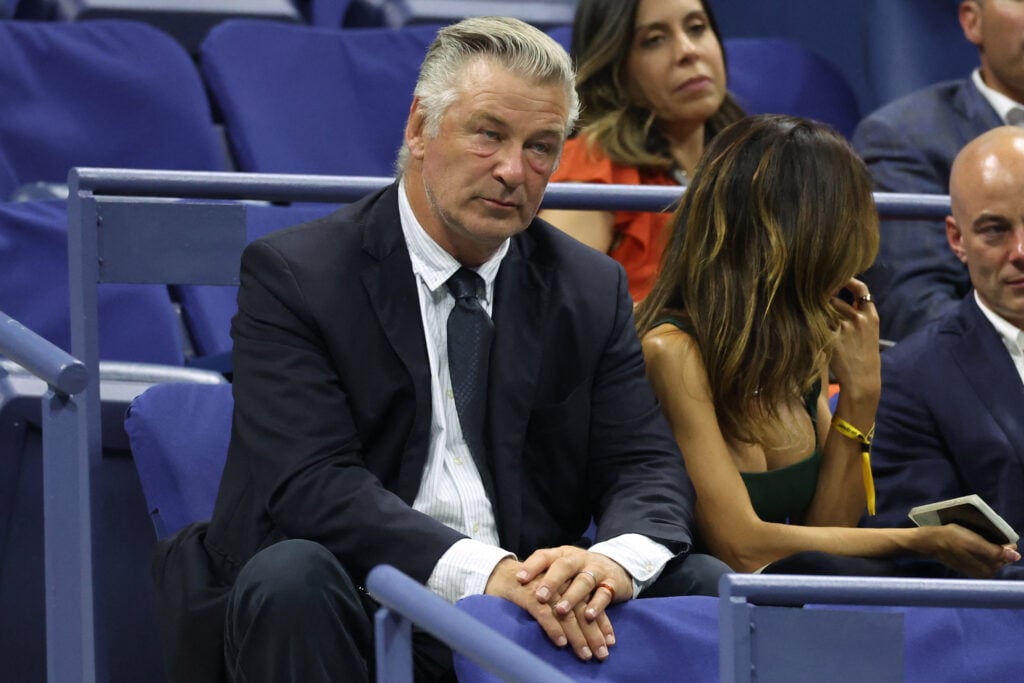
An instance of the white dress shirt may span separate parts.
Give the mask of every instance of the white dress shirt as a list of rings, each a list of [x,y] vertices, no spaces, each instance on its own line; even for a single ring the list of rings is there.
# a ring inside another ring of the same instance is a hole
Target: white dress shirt
[[[974,84],[985,99],[995,110],[1003,122],[1009,125],[1022,125],[1019,113],[1012,116],[1009,114],[1015,109],[1024,109],[1024,104],[1018,103],[1007,96],[993,89],[984,83],[980,73],[980,69],[976,68],[972,73],[971,77]]]
[[[975,300],[982,312],[995,328],[1007,349],[1019,375],[1024,383],[1024,331],[1018,328],[988,308],[975,290],[974,294]]]
[[[493,569],[502,560],[515,554],[500,548],[494,513],[475,462],[462,433],[452,391],[447,354],[447,318],[455,303],[444,284],[462,265],[427,234],[416,218],[408,201],[403,180],[399,192],[399,210],[402,228],[417,284],[431,375],[431,402],[432,410],[429,451],[420,486],[412,507],[468,536],[454,544],[442,555],[427,582],[427,587],[452,603],[465,596],[483,593]],[[590,551],[601,553],[619,563],[633,578],[634,596],[657,578],[672,554],[666,547],[640,534],[626,534],[592,546]],[[492,312],[495,278],[510,244],[507,240],[490,259],[475,269],[486,285],[479,300],[489,316]]]

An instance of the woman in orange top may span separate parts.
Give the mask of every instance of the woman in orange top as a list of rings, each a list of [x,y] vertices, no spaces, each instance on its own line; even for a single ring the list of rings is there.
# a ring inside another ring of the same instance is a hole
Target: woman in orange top
[[[706,0],[579,0],[574,22],[572,50],[577,66],[577,84],[582,106],[580,135],[567,142],[559,166],[550,180],[559,181],[661,185],[686,184],[706,144],[719,131],[745,114],[726,90],[725,59],[713,15]],[[625,267],[633,300],[641,300],[652,288],[664,246],[668,213],[545,210],[540,216],[583,242],[611,255]]]

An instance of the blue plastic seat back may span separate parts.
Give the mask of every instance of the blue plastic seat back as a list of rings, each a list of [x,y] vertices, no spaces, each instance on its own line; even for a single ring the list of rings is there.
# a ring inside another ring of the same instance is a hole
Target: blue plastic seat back
[[[866,6],[868,30],[863,34],[867,76],[874,102],[880,106],[920,88],[946,80],[966,78],[979,63],[978,49],[966,39],[958,20],[956,0],[868,0]]]
[[[25,326],[67,351],[71,348],[66,204],[62,201],[0,203],[0,310],[21,321]],[[99,350],[101,359],[182,365],[184,357],[180,325],[166,286],[159,285],[125,285],[103,284],[98,287],[99,329]]]
[[[855,94],[842,73],[826,60],[795,42],[780,38],[736,38],[724,40],[728,71],[728,87],[748,114],[772,113],[796,115],[828,123],[846,137],[851,136],[860,116]]]
[[[168,35],[145,24],[130,21],[100,20],[76,23],[58,22],[0,21],[0,199],[8,199],[17,187],[34,182],[65,183],[71,166],[88,166],[190,170],[224,170],[224,155],[213,125],[210,109],[199,74],[186,52]]]
[[[237,309],[237,286],[178,285],[174,287],[182,306],[183,315],[197,358],[223,356],[231,352],[230,323]],[[334,210],[336,206],[321,204],[298,204],[290,206],[258,205],[246,205],[247,240],[251,241],[276,230],[324,216]],[[216,364],[217,369],[227,369],[222,364]]]
[[[379,176],[393,176],[394,162],[401,144],[420,64],[436,32],[436,27],[327,29],[248,20],[233,20],[222,23],[210,32],[201,48],[201,67],[212,96],[223,114],[226,130],[239,170],[257,172]]]
[[[156,385],[143,393],[132,402],[125,420],[125,429],[129,437],[132,454],[157,536],[162,539],[191,522],[205,520],[211,517],[229,446],[233,405],[231,385],[169,383]]]

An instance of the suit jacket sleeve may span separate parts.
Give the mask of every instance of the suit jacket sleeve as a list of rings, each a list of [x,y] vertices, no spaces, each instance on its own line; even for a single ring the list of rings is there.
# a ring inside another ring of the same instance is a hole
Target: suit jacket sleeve
[[[883,220],[881,224],[881,244],[876,262],[863,277],[877,300],[883,338],[897,340],[950,311],[966,293],[968,284],[963,265],[954,257],[947,243],[944,220]],[[943,154],[922,148],[922,144],[908,133],[920,135],[921,128],[913,128],[918,122],[893,120],[884,115],[876,114],[867,118],[858,126],[853,139],[854,146],[868,166],[877,191],[930,194],[947,194],[949,168],[958,148],[951,148]],[[922,130],[929,131],[936,125],[933,121]]]

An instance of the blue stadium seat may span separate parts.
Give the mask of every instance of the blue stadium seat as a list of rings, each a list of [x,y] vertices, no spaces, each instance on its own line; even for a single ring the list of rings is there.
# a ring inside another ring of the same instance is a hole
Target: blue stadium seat
[[[228,18],[243,17],[297,23],[303,23],[303,18],[293,2],[288,0],[60,0],[57,7],[57,19],[75,21],[101,19],[126,19],[146,22],[174,37],[190,54],[196,55],[202,40],[212,27]]]
[[[393,176],[393,164],[401,142],[419,66],[437,30],[431,26],[399,30],[378,28],[332,30],[255,21],[235,20],[225,22],[210,32],[201,49],[201,67],[211,93],[222,113],[227,133],[239,170],[255,172],[382,176]]]
[[[30,329],[66,351],[71,349],[69,306],[67,214],[64,201],[0,203],[0,305],[0,309],[19,320]],[[100,354],[103,359],[125,361],[181,365],[184,361],[184,349],[179,321],[166,287],[158,285],[103,285],[99,291],[100,323]]]
[[[18,187],[34,182],[65,183],[71,166],[87,166],[189,170],[223,170],[225,156],[214,128],[202,81],[187,53],[166,34],[147,25],[128,21],[97,21],[76,23],[20,21],[0,21],[0,156],[0,200],[7,200]]]
[[[541,28],[572,23],[577,0],[447,0],[440,2],[433,0],[354,0],[367,5],[379,5],[385,24],[394,27],[401,27],[416,24],[448,24],[470,16],[505,16],[514,17]]]
[[[794,41],[780,38],[733,38],[724,40],[728,72],[728,87],[746,111],[751,114],[772,113],[796,115],[818,120],[829,124],[846,137],[850,137],[860,117],[855,94],[843,75],[827,61]]]
[[[125,429],[128,434],[133,457],[157,537],[162,538],[170,535],[191,522],[210,519],[212,513],[229,443],[233,402],[230,384],[210,385],[179,383],[157,384],[143,393],[132,402],[125,419]]]
[[[978,50],[964,36],[958,21],[956,0],[868,0],[865,4],[866,19],[869,30],[863,31],[864,51],[866,58],[865,69],[875,104],[880,106],[920,88],[942,81],[966,78],[979,64]]]

